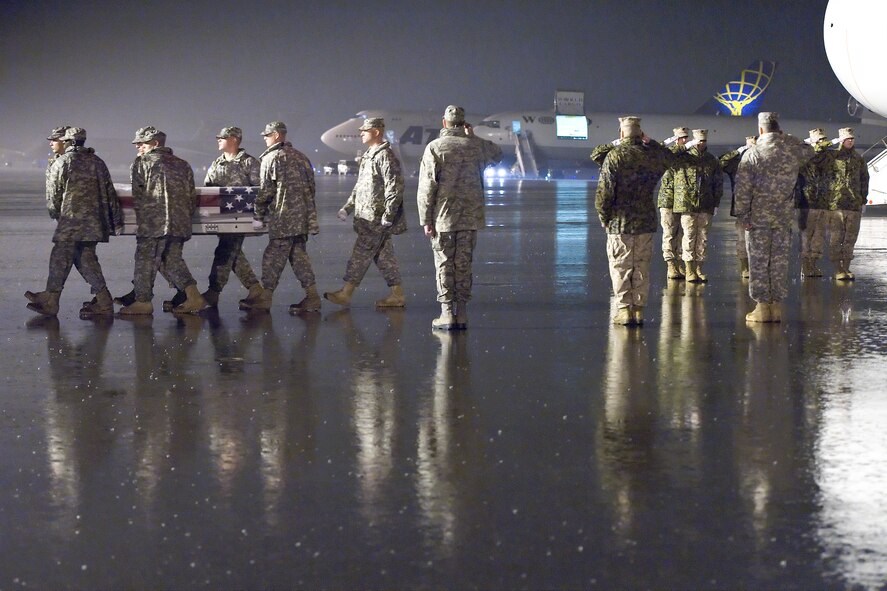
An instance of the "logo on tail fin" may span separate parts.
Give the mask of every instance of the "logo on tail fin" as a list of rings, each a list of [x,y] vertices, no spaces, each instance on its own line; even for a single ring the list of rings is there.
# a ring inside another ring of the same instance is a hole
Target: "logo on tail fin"
[[[775,73],[777,63],[773,61],[757,60],[741,71],[737,78],[728,82],[704,105],[696,112],[698,113],[711,110],[711,104],[718,114],[726,114],[732,116],[749,116],[757,113],[764,93],[769,86]]]

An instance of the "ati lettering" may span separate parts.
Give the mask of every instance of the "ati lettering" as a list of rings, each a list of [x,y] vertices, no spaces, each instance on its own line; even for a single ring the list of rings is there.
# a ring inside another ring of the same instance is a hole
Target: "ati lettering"
[[[439,129],[435,128],[424,128],[421,126],[410,126],[402,135],[400,139],[400,144],[405,144],[424,145],[437,138],[439,134]]]

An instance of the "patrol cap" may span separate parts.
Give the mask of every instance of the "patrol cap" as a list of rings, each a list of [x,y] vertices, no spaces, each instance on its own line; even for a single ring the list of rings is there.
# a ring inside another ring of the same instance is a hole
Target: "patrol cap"
[[[215,138],[219,139],[223,139],[231,137],[242,139],[243,136],[241,128],[234,126],[227,127],[223,127]]]
[[[450,105],[446,107],[444,114],[444,120],[449,123],[456,125],[465,124],[465,110],[461,106]]]
[[[640,136],[641,132],[640,123],[641,119],[636,116],[625,116],[623,117],[619,117],[620,129],[626,136]]]
[[[809,131],[809,139],[811,143],[816,143],[823,140],[827,139],[827,136],[825,130],[821,128],[816,128]]]
[[[708,131],[707,129],[694,129],[692,131],[693,135],[693,139],[697,141],[707,141]]]
[[[86,131],[84,128],[76,127],[69,127],[65,132],[64,136],[60,139],[63,141],[86,141]]]
[[[49,141],[56,141],[61,140],[69,126],[62,126],[54,128],[46,139]]]
[[[137,130],[134,138],[132,144],[145,143],[156,140],[161,145],[165,144],[166,135],[165,133],[152,126],[146,126]]]
[[[378,117],[374,117],[372,118],[366,118],[363,124],[357,129],[360,131],[366,131],[372,129],[384,129],[385,125],[384,118]]]
[[[839,129],[838,136],[841,141],[848,139],[855,139],[854,131],[853,128],[847,127]]]
[[[677,127],[673,129],[673,135],[677,138],[684,138],[689,137],[689,129],[685,127]]]
[[[272,121],[266,125],[264,130],[261,135],[266,136],[276,132],[283,134],[287,134],[287,127],[283,122],[279,121]]]
[[[760,112],[758,115],[758,121],[759,127],[768,127],[774,123],[778,123],[778,113],[774,112]]]

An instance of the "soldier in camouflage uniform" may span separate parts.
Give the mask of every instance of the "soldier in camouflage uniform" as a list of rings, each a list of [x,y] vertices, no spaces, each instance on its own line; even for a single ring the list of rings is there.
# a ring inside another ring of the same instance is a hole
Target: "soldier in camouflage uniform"
[[[192,216],[199,204],[199,198],[195,189],[193,171],[187,162],[175,156],[170,148],[165,146],[166,134],[149,125],[138,130],[133,141],[137,148],[138,155],[131,168],[132,191],[137,223],[134,277],[133,281],[135,301],[119,310],[121,315],[147,315],[153,313],[153,287],[157,272],[161,269],[178,290],[185,293],[187,299],[172,310],[178,313],[195,313],[207,306],[182,256],[183,245],[191,236]]]
[[[219,148],[222,153],[210,166],[207,172],[204,183],[208,187],[258,186],[260,182],[260,161],[248,154],[240,146],[242,139],[242,130],[238,127],[224,127],[217,137]],[[241,282],[249,291],[246,299],[258,297],[261,287],[242,249],[245,234],[218,234],[218,245],[215,250],[209,278],[208,290],[203,295],[209,307],[217,308],[219,296],[227,282],[232,269]]]
[[[320,310],[321,300],[317,291],[315,277],[306,248],[308,236],[319,234],[315,201],[315,182],[313,168],[308,158],[292,146],[286,139],[287,128],[283,122],[274,121],[266,125],[263,134],[267,148],[261,156],[260,190],[255,202],[253,227],[257,230],[263,229],[267,217],[269,241],[263,256],[262,269],[262,289],[257,297],[243,300],[243,309],[268,310],[272,304],[273,294],[285,266],[288,260],[307,295],[298,303],[290,306],[290,314]]]
[[[52,163],[46,180],[48,209],[51,218],[58,221],[53,240],[46,291],[37,293],[28,291],[25,295],[30,302],[28,308],[44,315],[53,316],[57,315],[59,298],[72,265],[76,265],[81,274],[87,281],[96,297],[95,302],[86,302],[80,312],[83,317],[113,314],[112,300],[96,255],[97,242],[107,242],[111,233],[118,235],[123,232],[123,219],[119,201],[106,165],[90,148],[85,148],[86,130],[76,127],[68,127],[57,141],[63,142],[65,149]]]
[[[483,170],[499,162],[502,156],[501,149],[493,143],[475,136],[472,127],[465,120],[465,112],[462,107],[451,105],[445,109],[440,136],[426,146],[420,165],[420,174],[417,198],[420,225],[431,242],[436,270],[437,298],[441,305],[441,315],[432,321],[432,328],[446,330],[468,328],[467,304],[471,297],[473,251],[476,245],[477,231],[485,227]]]
[[[723,192],[723,180],[719,160],[707,150],[707,129],[693,129],[693,140],[686,144],[687,150],[683,155],[682,165],[674,169],[674,213],[680,214],[683,233],[683,257],[686,267],[686,281],[691,282],[706,282],[707,278],[701,269],[705,259],[708,229],[720,203]]]
[[[801,269],[803,277],[822,277],[822,272],[817,265],[818,259],[822,257],[828,224],[829,192],[833,170],[834,151],[829,150],[830,143],[823,129],[817,128],[809,132],[807,143],[813,146],[814,155],[801,169],[795,190],[798,213],[798,224],[800,235]]]
[[[743,153],[756,144],[756,136],[747,136],[745,145],[726,153],[720,157],[719,161],[723,173],[727,175],[731,183],[731,199],[730,216],[735,218],[735,175]],[[749,279],[749,266],[748,253],[745,238],[745,229],[742,227],[737,219],[735,226],[737,235],[736,248],[736,252],[740,267],[740,277],[743,279]]]
[[[657,204],[660,214],[660,223],[663,229],[662,246],[663,257],[667,266],[667,279],[685,279],[685,274],[682,268],[681,255],[681,245],[683,234],[681,223],[681,214],[674,212],[674,204],[675,172],[684,165],[686,150],[685,146],[689,138],[689,129],[685,127],[673,128],[673,136],[664,141],[664,145],[675,144],[669,148],[675,156],[675,165],[668,168],[662,176]]]
[[[829,208],[829,232],[830,236],[829,251],[835,270],[835,279],[841,281],[854,280],[854,275],[849,269],[860,227],[862,206],[867,202],[869,183],[869,175],[866,163],[854,149],[854,134],[852,128],[841,128],[839,132],[840,147],[833,157]]]
[[[757,303],[755,310],[745,315],[748,322],[781,322],[781,301],[787,294],[787,277],[792,225],[794,217],[794,189],[800,168],[812,155],[812,149],[800,139],[781,133],[777,113],[763,112],[758,115],[759,135],[756,144],[743,155],[736,173],[735,197],[737,218],[745,229],[750,265],[749,294]]]
[[[642,134],[639,117],[620,117],[621,143],[609,152],[602,165],[595,201],[596,209],[602,225],[607,233],[607,250],[611,279],[618,310],[613,319],[615,325],[637,325],[643,323],[643,311],[649,291],[649,271],[652,254],[653,234],[657,228],[655,188],[667,168],[674,163],[674,156],[669,150]]]
[[[353,228],[357,235],[352,254],[346,267],[343,287],[335,292],[324,293],[325,298],[341,306],[349,306],[354,291],[362,280],[371,262],[375,262],[391,291],[388,297],[376,301],[376,307],[404,307],[405,299],[401,284],[401,277],[391,238],[406,231],[406,221],[403,212],[403,197],[404,183],[400,163],[388,142],[384,140],[385,124],[383,118],[367,118],[359,129],[362,142],[369,147],[361,158],[357,182],[348,200],[338,213],[338,218],[345,222],[349,213],[354,212]]]

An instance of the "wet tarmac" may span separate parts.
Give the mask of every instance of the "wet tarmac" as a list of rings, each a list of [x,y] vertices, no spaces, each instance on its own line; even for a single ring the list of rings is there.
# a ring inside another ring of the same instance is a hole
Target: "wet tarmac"
[[[235,308],[245,291],[232,276],[218,313],[179,318],[159,312],[159,301],[171,293],[159,281],[153,319],[84,321],[76,317],[80,302],[90,298],[85,282],[72,271],[57,320],[37,317],[25,309],[24,291],[44,289],[52,226],[44,211],[41,173],[25,178],[0,172],[0,364],[4,394],[0,412],[0,589],[160,588],[509,589],[573,588],[816,589],[883,588],[887,579],[887,343],[887,217],[864,216],[853,285],[837,285],[830,277],[802,282],[795,260],[783,324],[747,327],[748,289],[736,276],[732,220],[719,216],[710,236],[707,286],[668,285],[657,247],[647,324],[641,328],[613,327],[603,234],[593,210],[593,183],[507,181],[488,188],[488,229],[479,236],[470,329],[461,333],[434,333],[429,322],[437,314],[430,248],[415,224],[415,180],[406,185],[412,231],[395,239],[408,299],[406,310],[379,312],[371,304],[387,290],[377,270],[371,268],[349,311],[325,302],[323,313],[293,318],[286,309],[303,295],[288,270],[270,315],[248,316]],[[337,288],[354,239],[350,226],[334,219],[354,179],[320,178],[321,235],[308,245],[322,291]],[[129,291],[135,238],[121,237],[98,249],[113,294]],[[184,254],[203,290],[216,239],[195,236]],[[247,255],[257,267],[265,239],[247,239]]]

